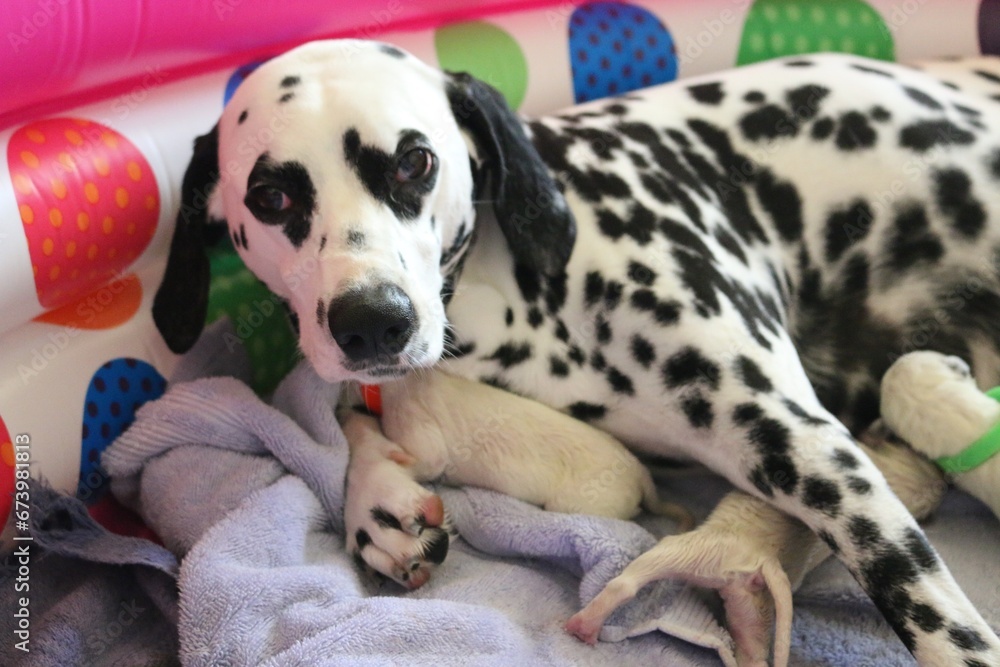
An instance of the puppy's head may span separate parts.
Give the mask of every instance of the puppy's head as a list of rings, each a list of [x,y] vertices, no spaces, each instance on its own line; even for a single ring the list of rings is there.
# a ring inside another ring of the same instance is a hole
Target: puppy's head
[[[470,77],[444,73],[389,45],[350,39],[310,43],[262,65],[237,90],[212,132],[199,139],[183,185],[182,202],[166,274],[154,304],[154,318],[171,348],[179,352],[194,343],[203,323],[209,275],[203,251],[203,226],[209,221],[225,222],[244,262],[276,295],[287,301],[298,322],[301,348],[321,376],[330,381],[352,379],[373,383],[437,361],[444,351],[446,320],[444,305],[476,226],[476,199],[487,200],[507,240],[514,264],[549,275],[563,270],[573,243],[574,224],[562,197],[517,120],[496,91]]]

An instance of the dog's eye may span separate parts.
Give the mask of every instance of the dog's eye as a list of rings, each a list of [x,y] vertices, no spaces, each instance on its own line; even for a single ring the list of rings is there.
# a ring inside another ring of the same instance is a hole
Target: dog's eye
[[[433,168],[434,160],[433,153],[427,149],[423,148],[414,148],[403,155],[398,164],[395,177],[397,181],[402,182],[417,180],[427,176]]]
[[[277,212],[286,210],[291,207],[292,202],[288,195],[278,188],[271,186],[256,186],[249,191],[249,197],[256,206],[263,210]]]

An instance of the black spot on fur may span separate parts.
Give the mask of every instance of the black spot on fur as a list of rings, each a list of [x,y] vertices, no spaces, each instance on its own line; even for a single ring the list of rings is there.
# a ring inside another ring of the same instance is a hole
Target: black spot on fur
[[[746,102],[754,104],[758,104],[767,100],[763,92],[757,90],[753,90],[746,93],[743,98]]]
[[[514,313],[512,308],[507,307],[505,314],[505,324],[509,327],[513,325],[514,321]]]
[[[347,233],[347,246],[353,250],[359,250],[364,249],[367,243],[367,238],[365,233],[356,229],[350,229]]]
[[[805,59],[798,59],[796,60],[790,60],[785,62],[785,67],[801,68],[814,66],[814,63],[812,61]]]
[[[297,75],[288,75],[281,80],[280,85],[283,88],[291,88],[297,85],[301,82],[301,78]]]
[[[850,67],[859,71],[892,79],[896,77],[892,74],[883,70],[878,69],[863,65],[855,64],[851,64]]]
[[[930,633],[936,632],[942,628],[944,624],[944,618],[932,607],[924,603],[916,603],[910,611],[910,618],[923,632]]]
[[[797,403],[791,399],[783,398],[782,402],[791,413],[803,421],[803,422],[812,426],[824,425],[828,423],[826,420],[811,415]]]
[[[975,135],[947,120],[927,120],[916,122],[904,127],[900,132],[899,142],[902,147],[911,149],[919,153],[923,153],[937,146],[960,145],[969,145],[975,141]]]
[[[883,107],[877,105],[872,108],[870,112],[872,119],[878,122],[888,122],[892,117],[891,113]]]
[[[989,159],[989,168],[993,177],[1000,180],[1000,149],[995,149]]]
[[[742,246],[733,235],[728,232],[724,227],[720,226],[714,230],[714,236],[719,243],[725,250],[738,259],[746,266],[748,262],[746,255]]]
[[[557,377],[565,377],[569,375],[570,368],[568,364],[563,360],[555,356],[550,356],[550,375]]]
[[[316,319],[320,326],[322,327],[326,321],[327,311],[327,305],[323,299],[317,299],[316,315]]]
[[[629,264],[627,272],[629,279],[641,285],[648,286],[652,285],[658,275],[649,267],[639,262],[632,260]]]
[[[798,118],[804,120],[810,120],[818,114],[822,100],[829,95],[830,90],[825,87],[813,84],[807,84],[788,91],[786,100],[794,115]]]
[[[956,625],[949,628],[948,632],[948,636],[954,645],[964,650],[977,651],[984,651],[988,649],[989,645],[979,633],[975,629]]]
[[[832,263],[838,260],[846,250],[866,236],[871,228],[874,217],[874,213],[868,203],[863,200],[855,200],[847,208],[835,210],[827,219],[826,228],[826,245],[825,252],[827,261]]]
[[[536,306],[532,306],[528,311],[527,320],[528,324],[534,329],[538,329],[544,321],[544,316],[540,309]]]
[[[387,529],[402,530],[402,526],[397,518],[379,505],[371,509],[371,516],[380,526]]]
[[[798,240],[801,236],[803,227],[802,214],[802,201],[794,185],[788,181],[779,181],[769,170],[765,170],[760,173],[756,185],[756,191],[762,206],[773,218],[778,231],[784,241],[791,242]]]
[[[861,495],[866,495],[872,492],[872,485],[868,480],[852,475],[848,475],[846,478],[847,485],[850,490],[856,494]]]
[[[839,126],[835,140],[837,147],[846,151],[869,148],[875,145],[878,136],[876,130],[870,125],[865,115],[852,111],[841,115]]]
[[[241,223],[239,229],[239,237],[240,243],[244,249],[248,249],[248,242],[246,232],[245,225]]]
[[[823,140],[829,137],[833,132],[835,128],[835,121],[828,117],[817,119],[813,124],[811,130],[811,137],[816,140]]]
[[[807,506],[822,512],[832,517],[837,517],[840,513],[842,498],[842,494],[838,486],[834,481],[816,476],[809,476],[803,480],[803,503]]]
[[[277,103],[282,104],[286,103],[291,100],[295,97],[295,92],[285,92],[279,99]]]
[[[635,394],[634,385],[630,378],[614,367],[609,367],[606,372],[606,377],[612,389],[616,393],[631,396]]]
[[[591,353],[590,364],[596,371],[602,372],[607,368],[607,362],[605,356],[601,351],[596,350]]]
[[[762,418],[764,414],[760,406],[755,403],[743,403],[736,406],[733,413],[733,419],[736,424],[746,426]]]
[[[613,334],[610,324],[602,315],[598,315],[596,322],[596,337],[599,344],[606,344],[611,341]]]
[[[738,376],[745,386],[754,391],[765,392],[769,392],[773,390],[773,386],[770,380],[763,373],[758,365],[751,359],[743,355],[738,355],[735,365],[735,370]]]
[[[379,44],[378,49],[383,53],[391,56],[397,58],[405,58],[406,56],[405,52],[398,48],[388,44]]]
[[[924,535],[912,528],[907,528],[904,540],[907,550],[918,567],[925,572],[934,572],[938,570],[940,566],[936,554]]]
[[[917,204],[910,204],[898,214],[891,229],[888,244],[889,265],[897,272],[903,272],[921,263],[935,263],[944,255],[944,249],[938,235],[931,231],[925,209]]]
[[[569,413],[575,418],[587,422],[603,418],[607,411],[606,406],[581,401],[572,404],[568,407]]]
[[[575,345],[572,346],[567,354],[568,358],[579,366],[583,366],[586,361],[586,357],[582,349]]]
[[[1000,77],[996,74],[983,70],[974,70],[974,73],[978,76],[984,79],[993,83],[1000,84]]]
[[[606,285],[604,296],[604,300],[605,308],[610,311],[614,310],[619,304],[624,290],[624,286],[621,282],[614,280],[609,280]]]
[[[565,324],[562,320],[557,318],[555,328],[555,335],[557,339],[564,343],[569,341],[569,333],[568,329]]]
[[[654,347],[650,342],[639,334],[634,334],[630,343],[630,348],[633,358],[644,368],[648,369],[655,360],[656,356]]]
[[[876,523],[870,519],[859,515],[851,516],[848,522],[848,531],[853,542],[858,549],[867,552],[872,552],[882,541],[882,535],[880,530]]]
[[[933,110],[940,110],[944,108],[943,105],[934,98],[926,93],[913,87],[903,86],[904,92],[913,100],[919,104]]]
[[[487,359],[497,361],[504,369],[520,364],[532,357],[532,349],[531,344],[526,342],[520,343],[507,342],[499,346]]]
[[[655,229],[655,217],[649,209],[636,202],[631,208],[625,219],[607,209],[598,209],[597,215],[599,228],[603,234],[614,240],[618,240],[624,236],[629,236],[642,246],[648,244],[652,239],[652,234]]]
[[[711,82],[702,84],[694,85],[688,87],[688,91],[695,100],[701,103],[716,106],[720,104],[725,95],[720,82]]]
[[[860,462],[854,453],[844,449],[836,449],[832,458],[838,469],[842,471],[852,471],[858,469]]]
[[[585,304],[587,308],[594,306],[603,296],[605,287],[605,283],[604,279],[598,271],[591,271],[586,274],[584,284],[584,288]]]
[[[667,387],[671,389],[691,384],[702,383],[714,391],[719,388],[721,372],[717,364],[706,358],[696,349],[692,347],[687,347],[668,358],[664,364],[662,370],[663,379]]]
[[[767,104],[743,116],[738,123],[746,139],[753,142],[759,141],[764,139],[771,140],[781,137],[794,137],[798,132],[798,121],[784,109],[774,104]]]
[[[247,119],[248,117],[248,110],[244,109],[240,114],[238,117],[238,124],[240,125],[244,123]]]
[[[681,406],[692,427],[697,428],[708,428],[712,426],[714,419],[714,412],[711,403],[703,397],[699,392],[693,395],[685,397],[681,402]]]
[[[966,172],[957,168],[938,170],[934,176],[936,198],[940,208],[951,220],[953,228],[968,240],[975,240],[986,225],[987,216],[983,206],[972,194],[972,184]]]

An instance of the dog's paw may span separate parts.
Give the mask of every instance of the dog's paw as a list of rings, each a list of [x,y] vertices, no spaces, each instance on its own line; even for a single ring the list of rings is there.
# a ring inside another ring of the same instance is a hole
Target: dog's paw
[[[428,582],[434,568],[444,561],[449,549],[450,536],[446,526],[444,506],[440,498],[414,481],[407,467],[398,463],[399,456],[391,457],[380,452],[366,452],[362,454],[353,453],[348,472],[345,506],[345,525],[347,532],[347,550],[360,562],[412,591]]]

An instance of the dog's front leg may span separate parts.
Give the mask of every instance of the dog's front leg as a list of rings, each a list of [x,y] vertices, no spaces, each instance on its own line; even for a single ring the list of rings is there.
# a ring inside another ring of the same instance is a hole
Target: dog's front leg
[[[434,568],[446,558],[449,546],[449,535],[445,527],[444,509],[440,498],[417,483],[416,460],[384,436],[375,418],[351,410],[341,421],[350,449],[345,505],[346,546],[356,559],[411,590],[420,587],[429,579]]]

